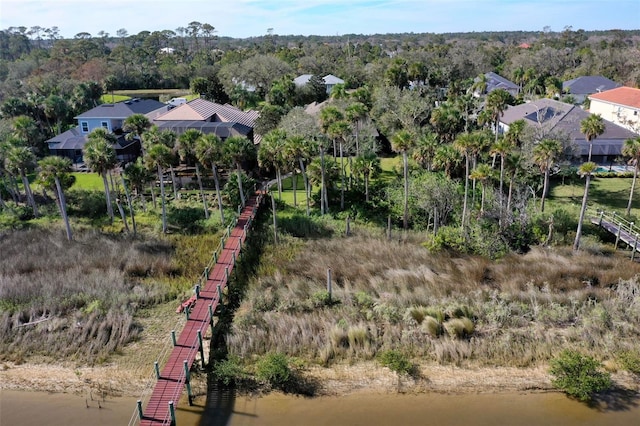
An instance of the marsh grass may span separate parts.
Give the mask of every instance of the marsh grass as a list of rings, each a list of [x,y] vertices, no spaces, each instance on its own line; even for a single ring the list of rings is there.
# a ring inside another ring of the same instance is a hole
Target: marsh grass
[[[215,236],[208,238],[175,237],[162,240],[149,237],[130,238],[91,231],[77,232],[73,242],[66,241],[63,234],[55,230],[31,229],[20,231],[6,231],[0,235],[0,351],[2,360],[18,360],[38,356],[92,363],[104,362],[112,355],[121,351],[126,345],[139,339],[143,330],[140,316],[146,311],[174,299],[190,288],[200,271],[193,266],[206,264],[204,253],[210,255]]]
[[[324,365],[373,359],[382,351],[399,350],[417,360],[446,364],[529,367],[546,363],[563,348],[587,350],[602,360],[624,350],[638,351],[640,338],[640,285],[637,278],[640,265],[629,261],[627,256],[609,252],[597,255],[561,249],[534,248],[525,255],[508,255],[497,261],[471,256],[456,257],[429,253],[421,244],[425,236],[417,233],[402,234],[391,240],[371,230],[356,227],[352,237],[319,238],[304,240],[292,237],[283,238],[278,245],[265,247],[257,277],[250,281],[246,299],[241,304],[227,341],[230,353],[246,358],[271,352],[282,352]],[[341,303],[328,306],[308,303],[326,287],[327,268],[332,270],[333,296]]]

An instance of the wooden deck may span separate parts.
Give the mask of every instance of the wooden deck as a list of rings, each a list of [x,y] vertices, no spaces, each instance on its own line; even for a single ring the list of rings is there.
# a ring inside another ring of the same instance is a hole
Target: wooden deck
[[[213,320],[212,316],[221,300],[218,290],[222,291],[227,285],[228,277],[232,272],[246,237],[249,227],[257,212],[258,207],[262,199],[262,192],[256,192],[247,202],[245,207],[241,212],[235,226],[229,234],[215,264],[210,270],[205,284],[201,290],[194,306],[190,310],[189,317],[181,333],[176,339],[176,344],[161,371],[159,377],[145,409],[140,424],[144,426],[171,424],[170,403],[177,405],[179,399],[187,382],[189,371],[200,350],[200,339],[198,332],[205,333]]]

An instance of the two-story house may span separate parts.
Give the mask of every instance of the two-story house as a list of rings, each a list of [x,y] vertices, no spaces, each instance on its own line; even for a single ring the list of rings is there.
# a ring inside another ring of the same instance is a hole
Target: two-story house
[[[550,99],[544,98],[538,100],[510,107],[505,111],[500,119],[499,127],[501,132],[506,132],[511,124],[517,120],[524,120],[526,126],[535,133],[537,139],[549,137],[559,137],[566,138],[575,144],[576,156],[581,157],[581,161],[587,161],[590,145],[580,129],[582,121],[590,116],[590,113],[577,106]],[[592,141],[592,160],[600,164],[606,164],[612,162],[616,157],[620,156],[625,140],[636,137],[635,133],[625,128],[613,123],[605,121],[605,132]]]
[[[140,153],[140,140],[127,140],[122,129],[125,120],[130,116],[136,114],[143,114],[148,116],[150,121],[159,114],[166,111],[171,107],[158,101],[147,99],[133,99],[128,101],[110,104],[102,104],[73,118],[78,121],[78,126],[69,130],[46,141],[50,151],[54,155],[70,158],[75,164],[83,162],[82,150],[87,141],[88,136],[95,128],[104,128],[118,137],[118,141],[115,147],[117,157],[120,162],[133,161]]]
[[[599,114],[606,120],[624,127],[637,133],[640,133],[640,89],[638,89],[624,86],[598,93],[589,96],[590,104],[590,112]]]

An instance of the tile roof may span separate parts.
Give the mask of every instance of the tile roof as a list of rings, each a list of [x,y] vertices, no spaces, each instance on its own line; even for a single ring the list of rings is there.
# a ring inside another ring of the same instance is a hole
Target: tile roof
[[[562,86],[563,90],[573,94],[582,94],[586,95],[610,90],[620,86],[621,85],[603,76],[582,76],[574,79],[563,82]]]
[[[589,99],[602,101],[606,102],[630,107],[640,109],[640,89],[623,86],[603,92],[595,94],[589,96]]]
[[[73,118],[76,119],[125,119],[134,114],[147,114],[153,111],[166,107],[166,105],[158,101],[150,99],[133,99],[129,101],[120,102],[113,104],[102,104]]]
[[[179,106],[155,118],[153,122],[178,121],[194,121],[227,122],[237,123],[253,128],[255,121],[259,116],[259,112],[252,110],[245,112],[228,104],[222,105],[202,99],[195,99],[187,103]]]

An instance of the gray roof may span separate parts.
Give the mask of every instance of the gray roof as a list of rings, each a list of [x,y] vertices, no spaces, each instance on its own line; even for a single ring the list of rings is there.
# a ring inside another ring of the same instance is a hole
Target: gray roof
[[[102,104],[73,118],[78,119],[121,119],[123,120],[134,114],[147,114],[161,108],[166,108],[166,105],[158,101],[150,99],[133,99],[129,101],[120,102],[113,104]]]
[[[75,150],[82,149],[88,140],[87,135],[82,133],[80,127],[78,126],[52,138],[46,141],[50,149],[57,150]],[[135,140],[129,141],[122,135],[118,135],[117,142],[114,146],[116,150],[124,148],[138,141]]]
[[[331,74],[329,74],[322,78],[326,85],[344,84],[344,80],[340,79],[340,78],[335,76]]]
[[[572,105],[550,99],[545,98],[523,104],[509,107],[504,113],[500,121],[508,125],[519,119],[524,119],[526,124],[530,126],[541,126],[548,132],[557,132],[565,134],[581,146],[583,156],[586,144],[586,137],[580,131],[580,123],[591,114],[577,106]],[[619,154],[622,141],[638,136],[628,129],[604,120],[606,131],[595,139],[593,155],[602,155]]]
[[[562,88],[563,92],[567,92],[572,94],[587,95],[604,91],[619,87],[621,85],[603,76],[582,76],[577,78],[563,82]]]
[[[303,86],[307,84],[310,80],[313,75],[314,74],[304,74],[297,77],[293,80],[295,85],[298,86]]]
[[[218,122],[196,121],[184,120],[182,121],[156,121],[155,123],[159,129],[164,130],[168,129],[178,134],[182,134],[188,129],[195,129],[200,131],[205,134],[215,134],[221,138],[225,139],[231,136],[246,136],[250,134],[253,128],[234,122]]]
[[[80,127],[76,127],[57,135],[52,138],[45,141],[51,149],[69,150],[76,149],[82,149],[86,142],[86,136],[81,132]]]
[[[485,74],[487,81],[487,87],[486,92],[488,93],[492,91],[497,89],[514,90],[519,90],[519,86],[507,79],[493,72],[489,72]]]

